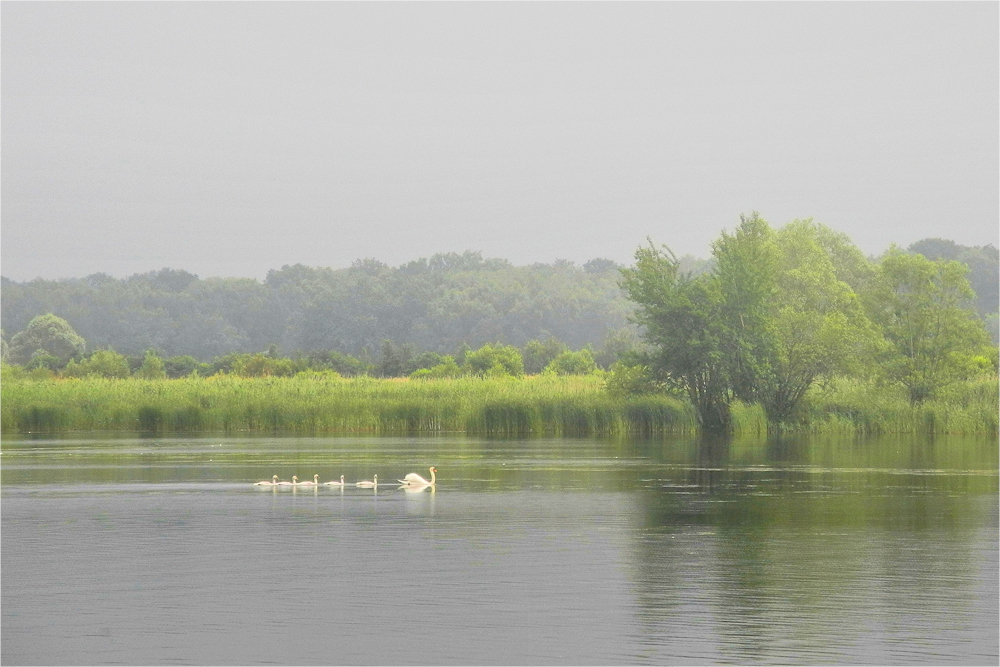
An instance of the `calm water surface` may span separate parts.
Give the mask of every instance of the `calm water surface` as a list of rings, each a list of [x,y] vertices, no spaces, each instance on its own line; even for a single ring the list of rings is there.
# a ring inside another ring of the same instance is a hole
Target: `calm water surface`
[[[784,441],[699,444],[691,440],[620,442],[589,440],[490,441],[457,437],[409,438],[5,439],[2,448],[2,662],[6,664],[949,664],[998,664],[998,477],[996,440]],[[371,488],[261,489],[250,483],[271,478],[372,479],[389,482],[433,464],[439,469],[438,490],[409,493],[387,483]]]

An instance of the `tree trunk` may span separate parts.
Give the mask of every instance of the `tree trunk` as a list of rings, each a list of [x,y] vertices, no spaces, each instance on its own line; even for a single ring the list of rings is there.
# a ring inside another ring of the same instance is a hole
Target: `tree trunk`
[[[704,398],[696,404],[699,423],[705,433],[718,434],[728,434],[732,432],[732,422],[730,405],[729,401],[723,398]]]

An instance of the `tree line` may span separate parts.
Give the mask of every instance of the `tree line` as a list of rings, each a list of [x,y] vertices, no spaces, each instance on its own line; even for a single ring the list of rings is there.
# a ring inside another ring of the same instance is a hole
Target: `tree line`
[[[522,378],[527,374],[590,375],[608,368],[624,353],[634,353],[639,341],[635,335],[626,333],[611,337],[608,346],[595,354],[589,347],[574,351],[559,339],[531,340],[522,349],[509,345],[487,343],[476,350],[463,343],[453,356],[430,351],[419,352],[410,344],[398,345],[390,340],[383,340],[378,363],[333,351],[315,351],[288,357],[279,356],[274,345],[267,352],[247,353],[233,352],[202,363],[190,355],[179,355],[164,359],[152,348],[143,355],[124,355],[112,349],[99,349],[86,354],[86,342],[67,321],[50,313],[33,318],[24,331],[15,335],[9,345],[5,341],[2,354],[7,377],[28,377],[33,379],[98,377],[119,379],[133,377],[151,380],[194,376],[203,377],[224,374],[242,377],[339,376],[409,377],[413,378],[504,377]]]
[[[3,282],[3,360],[39,374],[165,377],[226,373],[252,377],[334,372],[345,376],[414,377],[500,374],[581,373],[609,370],[608,387],[623,393],[671,391],[687,394],[707,429],[726,429],[732,400],[762,404],[774,424],[790,420],[808,389],[833,376],[864,377],[905,387],[913,403],[921,402],[947,384],[996,366],[998,257],[994,246],[966,247],[941,239],[924,239],[905,250],[894,247],[878,258],[865,257],[847,236],[806,219],[775,229],[754,213],[714,243],[711,259],[677,258],[666,246],[642,246],[631,268],[598,258],[579,266],[565,261],[521,267],[474,252],[438,254],[393,268],[369,258],[344,269],[286,266],[268,273],[266,280],[201,278],[182,270],[164,269],[119,280],[103,274],[58,281]]]
[[[603,347],[608,336],[635,327],[628,322],[633,308],[619,287],[619,266],[607,259],[594,259],[580,266],[567,261],[519,267],[472,252],[439,254],[392,268],[373,259],[359,260],[346,269],[318,268],[296,265],[270,271],[263,281],[241,278],[201,278],[182,270],[168,268],[119,280],[103,274],[63,280],[2,281],[2,322],[8,337],[23,330],[34,317],[50,313],[65,319],[87,342],[89,349],[112,349],[127,355],[141,355],[153,348],[162,358],[188,354],[203,363],[234,352],[255,353],[275,347],[287,357],[327,350],[377,363],[383,341],[441,354],[455,354],[462,344],[475,348],[498,342],[523,348],[529,340],[557,338],[573,349]]]

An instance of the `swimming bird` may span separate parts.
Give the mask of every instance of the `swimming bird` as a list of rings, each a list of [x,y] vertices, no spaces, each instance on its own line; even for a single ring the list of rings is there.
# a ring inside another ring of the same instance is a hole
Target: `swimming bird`
[[[363,487],[368,488],[377,487],[378,483],[377,478],[377,474],[373,476],[373,481],[360,481],[356,483],[356,487]]]
[[[260,481],[253,484],[256,486],[274,486],[278,484],[278,475],[273,475],[272,481]]]
[[[292,481],[291,482],[287,481],[282,481],[277,484],[281,485],[293,485],[293,486],[298,484],[298,480],[297,476],[293,475],[292,477]]]
[[[409,473],[402,480],[398,480],[402,485],[409,486],[434,486],[436,483],[436,468],[432,466],[429,470],[431,474],[431,480],[429,481],[415,473]]]
[[[324,483],[324,485],[335,486],[344,486],[345,482],[342,474],[339,481],[331,481]]]
[[[319,483],[319,475],[315,473],[313,481],[306,481],[300,482],[296,485],[303,486],[317,486]]]

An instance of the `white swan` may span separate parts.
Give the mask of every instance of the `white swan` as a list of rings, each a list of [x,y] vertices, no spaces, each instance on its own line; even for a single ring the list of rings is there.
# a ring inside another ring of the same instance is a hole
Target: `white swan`
[[[378,483],[377,478],[377,474],[373,476],[373,481],[360,481],[356,483],[356,487],[361,487],[370,488],[377,487]]]
[[[291,482],[287,481],[282,481],[277,484],[281,485],[291,485],[293,486],[298,484],[298,480],[297,476],[293,475],[292,477],[292,481]]]
[[[297,484],[299,486],[318,486],[319,482],[319,475],[315,473],[313,481],[304,481]]]
[[[409,473],[402,480],[398,480],[402,485],[409,486],[434,486],[436,483],[436,468],[432,466],[429,470],[431,474],[431,480],[427,480],[415,473]]]
[[[339,481],[331,481],[324,483],[324,485],[333,486],[344,486],[345,482],[342,474]]]
[[[256,486],[274,486],[278,484],[278,475],[273,475],[272,481],[260,481],[253,484]]]

